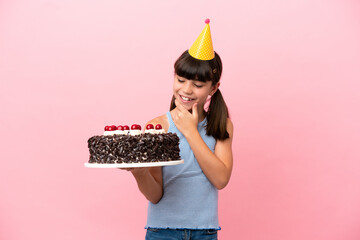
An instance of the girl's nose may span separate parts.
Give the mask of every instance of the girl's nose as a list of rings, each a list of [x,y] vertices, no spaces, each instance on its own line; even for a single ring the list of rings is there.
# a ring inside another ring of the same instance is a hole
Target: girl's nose
[[[187,94],[191,94],[192,92],[192,86],[190,81],[189,81],[184,85],[183,92]]]

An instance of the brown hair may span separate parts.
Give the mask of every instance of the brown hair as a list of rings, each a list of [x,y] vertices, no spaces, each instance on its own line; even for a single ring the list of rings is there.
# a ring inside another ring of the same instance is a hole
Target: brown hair
[[[199,60],[192,57],[188,52],[187,49],[176,61],[174,65],[175,70],[175,74],[190,80],[195,80],[204,82],[211,81],[213,86],[219,82],[221,76],[222,70],[222,63],[219,55],[215,51],[215,58],[211,60]],[[208,110],[206,116],[207,119],[206,134],[213,137],[218,140],[224,140],[230,137],[226,129],[227,122],[227,118],[229,117],[228,109],[225,102],[219,89],[218,88],[211,98]],[[170,110],[172,110],[176,107],[174,95],[170,105]]]

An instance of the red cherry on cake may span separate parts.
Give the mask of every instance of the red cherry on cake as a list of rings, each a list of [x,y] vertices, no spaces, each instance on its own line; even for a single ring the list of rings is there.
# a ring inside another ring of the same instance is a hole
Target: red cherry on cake
[[[124,129],[122,130],[130,130],[130,129],[128,125],[124,125],[123,127]]]
[[[146,125],[146,130],[154,129],[154,125],[153,124],[150,124]]]
[[[161,124],[157,124],[155,127],[156,130],[161,130],[162,129],[162,125]]]
[[[117,131],[118,130],[124,131],[124,126],[120,125],[117,127]]]
[[[141,126],[137,124],[133,124],[131,127],[131,130],[141,130]]]
[[[109,126],[105,126],[104,131],[109,131]]]
[[[112,125],[113,126],[108,126],[108,131],[112,131],[116,130],[116,126]]]

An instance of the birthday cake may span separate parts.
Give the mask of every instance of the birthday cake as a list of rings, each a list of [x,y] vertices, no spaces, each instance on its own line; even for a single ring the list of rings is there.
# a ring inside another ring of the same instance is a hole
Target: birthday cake
[[[147,125],[143,134],[140,125],[134,124],[130,129],[127,125],[123,126],[117,126],[113,125],[105,127],[103,135],[94,136],[88,139],[88,146],[90,154],[89,163],[111,164],[122,163],[147,163],[152,162],[175,161],[180,159],[179,138],[175,133],[166,133],[160,124],[158,124],[154,127],[151,123]]]

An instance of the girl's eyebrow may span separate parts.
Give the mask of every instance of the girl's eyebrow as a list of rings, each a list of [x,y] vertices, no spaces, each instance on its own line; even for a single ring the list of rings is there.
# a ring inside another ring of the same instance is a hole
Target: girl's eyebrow
[[[191,81],[197,83],[204,84],[205,82],[198,80],[186,79],[188,78],[182,77],[177,75],[177,78],[180,80],[186,81],[184,80]]]
[[[194,84],[199,85],[203,85],[205,83],[201,81],[193,81]]]
[[[188,80],[185,78],[177,75],[177,78],[181,80]]]
[[[190,80],[196,83],[205,84],[205,82],[204,81],[196,80]]]

